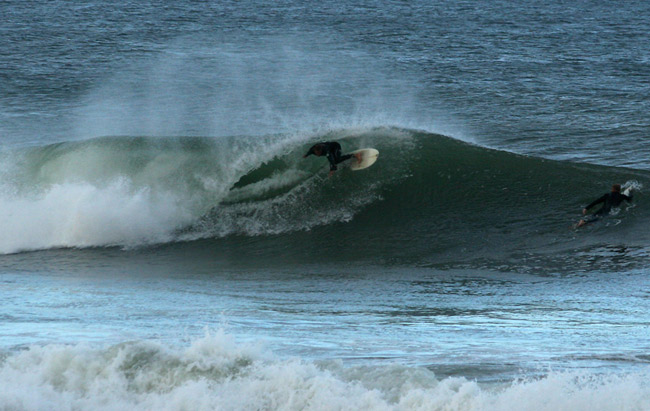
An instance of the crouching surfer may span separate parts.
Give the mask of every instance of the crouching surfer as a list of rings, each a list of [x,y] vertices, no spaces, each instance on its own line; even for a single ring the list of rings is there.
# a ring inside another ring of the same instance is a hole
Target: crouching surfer
[[[341,145],[337,142],[323,142],[313,145],[303,157],[304,158],[312,154],[319,156],[326,156],[330,164],[330,168],[329,177],[338,169],[336,165],[350,158],[355,157],[361,163],[361,154],[350,154],[342,155],[341,150]]]
[[[612,187],[611,192],[605,194],[588,205],[582,211],[583,215],[587,214],[588,210],[601,203],[604,205],[600,209],[590,216],[580,220],[576,225],[576,228],[594,222],[607,215],[608,215],[613,207],[618,207],[623,201],[632,202],[632,196],[623,194],[621,192],[621,184],[614,184]]]

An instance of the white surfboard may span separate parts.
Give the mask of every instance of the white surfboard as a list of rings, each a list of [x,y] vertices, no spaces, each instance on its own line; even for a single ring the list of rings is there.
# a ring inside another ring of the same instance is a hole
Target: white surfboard
[[[632,187],[631,185],[623,190],[622,194],[628,196],[628,197],[631,196],[633,188]]]
[[[361,154],[361,161],[358,161],[354,158],[350,159],[350,169],[354,171],[360,170],[369,167],[374,164],[377,160],[379,152],[373,148],[366,148],[353,151],[351,154]]]

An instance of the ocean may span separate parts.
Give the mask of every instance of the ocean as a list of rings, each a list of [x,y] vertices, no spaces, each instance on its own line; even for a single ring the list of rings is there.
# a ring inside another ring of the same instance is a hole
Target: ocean
[[[650,410],[650,235],[647,190],[650,185],[650,2],[380,1],[30,1],[0,1],[0,410]],[[368,146],[380,150],[377,164],[355,172],[343,165],[329,178],[327,159],[302,155],[318,141],[338,141],[346,152]],[[583,208],[616,183],[633,188],[633,199],[598,221],[576,230]]]

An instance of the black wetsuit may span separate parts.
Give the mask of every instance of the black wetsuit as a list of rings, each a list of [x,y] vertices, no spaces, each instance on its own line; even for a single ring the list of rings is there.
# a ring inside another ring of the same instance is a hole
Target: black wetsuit
[[[337,170],[336,164],[340,163],[352,157],[352,154],[342,155],[341,150],[341,145],[337,142],[321,142],[323,143],[318,143],[311,147],[304,157],[306,157],[312,154],[315,154],[314,149],[316,148],[320,148],[322,155],[326,155],[330,164],[330,170],[332,171]]]
[[[603,203],[602,208],[597,211],[590,217],[588,222],[592,222],[610,213],[612,207],[618,207],[623,201],[632,202],[632,197],[622,194],[619,192],[613,191],[605,194],[585,207],[587,210],[597,205],[598,204]]]

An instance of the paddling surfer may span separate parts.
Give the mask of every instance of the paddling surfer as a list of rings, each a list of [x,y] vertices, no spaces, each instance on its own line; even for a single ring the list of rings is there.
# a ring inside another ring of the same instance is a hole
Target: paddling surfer
[[[633,197],[621,193],[621,184],[614,184],[612,187],[611,192],[605,194],[588,205],[582,211],[583,215],[587,214],[588,210],[597,205],[603,202],[603,205],[600,209],[590,216],[579,221],[576,227],[580,227],[586,224],[594,222],[610,213],[612,207],[617,207],[624,201],[631,202]]]
[[[341,150],[341,145],[337,142],[321,142],[313,145],[303,157],[305,158],[312,154],[319,156],[326,156],[330,164],[330,168],[329,177],[338,169],[336,165],[350,158],[355,157],[361,163],[361,154],[350,154],[342,155]]]

